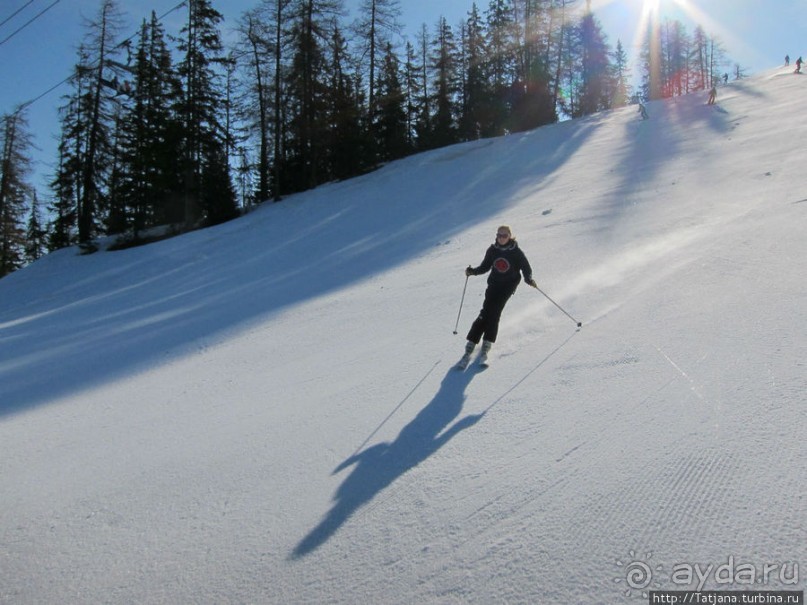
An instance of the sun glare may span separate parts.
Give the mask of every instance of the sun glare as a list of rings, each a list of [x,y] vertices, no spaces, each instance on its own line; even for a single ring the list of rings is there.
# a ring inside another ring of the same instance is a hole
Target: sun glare
[[[653,11],[657,11],[660,4],[660,0],[644,0],[643,5],[643,13],[649,13]]]
[[[744,41],[739,39],[722,24],[714,20],[702,7],[722,0],[591,0],[591,7],[594,12],[615,5],[622,10],[635,15],[637,24],[632,43],[633,50],[640,48],[647,36],[651,26],[661,24],[668,18],[677,19],[683,19],[691,24],[703,27],[707,34],[717,36],[721,41],[735,48],[741,48],[745,45]]]

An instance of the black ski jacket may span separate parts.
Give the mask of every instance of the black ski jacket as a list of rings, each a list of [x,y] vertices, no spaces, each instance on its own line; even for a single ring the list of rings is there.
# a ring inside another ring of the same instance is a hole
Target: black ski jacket
[[[525,255],[515,240],[511,240],[502,247],[497,243],[492,244],[488,249],[482,262],[479,266],[471,269],[472,275],[480,275],[490,271],[487,282],[491,286],[503,286],[508,285],[514,288],[520,283],[522,273],[526,282],[532,280],[532,269]]]

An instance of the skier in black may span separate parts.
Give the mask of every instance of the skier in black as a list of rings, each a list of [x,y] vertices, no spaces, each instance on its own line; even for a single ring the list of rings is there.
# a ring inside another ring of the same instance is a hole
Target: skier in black
[[[803,62],[802,59],[801,55],[796,61],[795,63],[796,65],[795,73],[800,73],[801,71],[801,66]]]
[[[486,366],[488,354],[497,337],[499,323],[502,312],[509,298],[514,294],[523,274],[525,283],[533,287],[537,287],[532,275],[532,270],[526,257],[513,236],[509,226],[504,225],[497,229],[496,241],[488,248],[481,264],[474,268],[470,266],[465,270],[466,276],[479,275],[489,272],[484,302],[479,315],[473,323],[467,336],[465,354],[458,364],[460,368],[466,367],[476,345],[483,339],[480,358],[480,363]]]
[[[646,120],[650,118],[647,112],[646,108],[644,104],[640,102],[639,105],[639,112],[642,119],[642,120]]]

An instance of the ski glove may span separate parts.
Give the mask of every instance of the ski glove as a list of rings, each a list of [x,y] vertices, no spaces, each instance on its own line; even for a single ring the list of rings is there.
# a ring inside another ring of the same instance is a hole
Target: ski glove
[[[465,269],[465,273],[466,277],[468,277],[474,275],[475,275],[475,273],[472,267],[470,265]]]
[[[525,284],[526,283],[530,286],[537,289],[537,285],[534,279],[533,278],[529,278],[525,280]]]

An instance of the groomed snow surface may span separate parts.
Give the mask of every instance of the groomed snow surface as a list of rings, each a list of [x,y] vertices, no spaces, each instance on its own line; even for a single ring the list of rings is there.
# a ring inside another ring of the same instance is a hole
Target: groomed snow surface
[[[0,282],[0,603],[184,603],[473,603],[610,604],[645,602],[649,589],[799,589],[807,585],[806,406],[807,244],[807,78],[782,68],[722,87],[712,108],[703,93],[648,104],[650,119],[642,122],[635,106],[517,134],[453,146],[394,162],[371,174],[268,204],[231,223],[140,248],[80,256],[75,248],[59,251]],[[453,335],[468,264],[478,264],[501,223],[509,224],[530,260],[540,288],[584,326],[580,329],[539,292],[522,285],[507,306],[489,370],[452,371],[484,295],[484,277],[470,278],[457,336]],[[686,567],[711,571],[704,582],[683,583]]]

